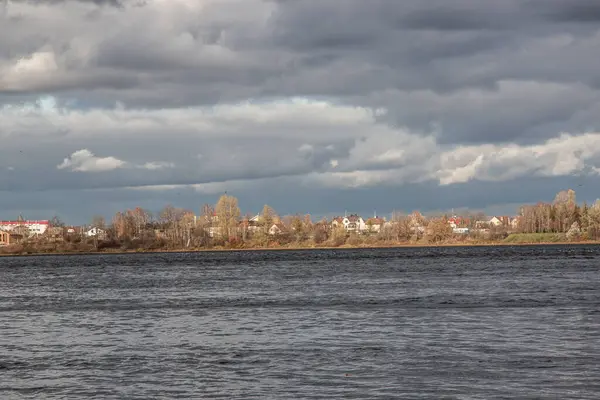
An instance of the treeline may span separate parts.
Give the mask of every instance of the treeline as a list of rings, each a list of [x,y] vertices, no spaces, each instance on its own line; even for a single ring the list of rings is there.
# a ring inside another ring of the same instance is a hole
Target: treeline
[[[590,206],[586,203],[579,205],[576,201],[576,193],[572,190],[559,192],[552,203],[538,203],[534,205],[526,205],[521,208],[519,217],[518,230],[519,233],[565,233],[571,238],[578,238],[582,240],[596,240],[600,239],[600,199]]]
[[[226,194],[220,197],[216,205],[206,204],[201,207],[199,215],[189,210],[168,205],[155,214],[141,208],[137,208],[116,213],[109,222],[98,216],[93,218],[90,224],[84,227],[67,227],[55,216],[47,233],[40,236],[32,236],[8,248],[0,248],[0,253],[100,251],[213,249],[218,248],[329,247],[393,246],[405,243],[422,244],[465,243],[495,243],[505,240],[509,243],[600,240],[600,199],[591,205],[577,204],[575,191],[569,190],[558,193],[553,202],[522,206],[516,217],[499,225],[488,224],[483,214],[466,214],[459,217],[444,215],[425,217],[416,211],[410,214],[394,214],[388,222],[381,218],[367,218],[363,231],[353,230],[328,220],[313,221],[310,215],[293,215],[281,216],[271,207],[266,204],[258,215],[242,215],[237,198]],[[457,221],[461,228],[469,228],[467,233],[459,234],[450,225]]]

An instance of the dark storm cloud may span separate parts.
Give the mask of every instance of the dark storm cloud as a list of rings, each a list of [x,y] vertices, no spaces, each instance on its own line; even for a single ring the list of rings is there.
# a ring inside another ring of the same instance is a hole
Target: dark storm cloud
[[[530,6],[538,6],[542,11],[540,13],[550,20],[560,22],[593,23],[600,22],[600,3],[595,0],[580,0],[570,1],[552,0],[546,1],[538,0]]]
[[[414,202],[432,210],[444,204],[482,206],[512,202],[511,183],[516,180],[529,189],[519,200],[545,197],[551,183],[526,185],[527,179],[564,185],[570,173],[595,173],[600,166],[600,149],[595,136],[580,137],[582,132],[599,132],[600,119],[600,2],[588,0],[429,0],[331,0],[309,1],[212,0],[94,1],[0,2],[0,181],[0,190],[18,191],[67,189],[140,187],[146,185],[207,184],[232,180],[253,181],[240,192],[249,198],[259,198],[258,190],[276,197],[279,204],[327,195],[334,203],[351,197],[350,209],[368,203],[370,191],[384,197],[400,195],[398,187],[410,187]],[[304,185],[277,192],[278,178]],[[305,200],[317,210],[328,210],[319,200]],[[303,98],[310,106],[287,102],[291,98]],[[158,190],[151,196],[169,198],[169,191]],[[142,191],[132,191],[127,193],[143,201]],[[66,157],[69,167],[57,168]],[[377,208],[391,207],[384,200]],[[482,198],[493,192],[494,200]]]
[[[505,110],[505,121],[516,120],[503,131],[495,128],[498,104],[479,105],[474,115],[470,91],[493,93],[498,101],[512,101],[514,94],[498,90],[502,82],[532,82],[570,86],[581,84],[596,90],[600,80],[600,65],[594,55],[599,49],[598,27],[578,20],[592,17],[597,7],[594,2],[511,0],[501,2],[461,1],[406,1],[399,3],[382,0],[365,1],[347,0],[341,8],[338,1],[302,2],[254,2],[250,1],[227,5],[209,1],[203,8],[182,9],[180,2],[175,2],[167,14],[157,6],[142,7],[139,12],[127,7],[118,15],[95,10],[95,22],[87,26],[74,16],[71,29],[86,29],[91,54],[83,65],[76,62],[79,53],[70,41],[75,33],[62,36],[60,32],[70,27],[53,26],[55,39],[33,29],[6,37],[14,54],[32,53],[44,43],[56,43],[55,51],[59,57],[62,48],[71,68],[47,80],[32,80],[4,92],[52,92],[64,97],[86,97],[91,104],[113,104],[116,98],[128,105],[158,108],[233,101],[260,96],[326,96],[368,105],[371,98],[394,90],[407,99],[414,92],[430,91],[448,97],[458,92],[463,98],[454,112],[439,112],[431,101],[422,108],[407,108],[403,102],[385,104],[392,122],[419,131],[428,131],[432,122],[442,125],[444,142],[478,142],[550,137],[554,135],[552,118],[566,119],[591,98],[574,93],[571,104],[549,105],[531,118],[518,115],[527,110]],[[590,115],[580,124],[565,123],[567,128],[596,127],[599,119]],[[143,29],[155,18],[167,18],[170,24],[155,24],[155,29]],[[25,17],[10,31],[19,33],[28,21]],[[549,102],[541,89],[535,102]],[[111,24],[111,35],[105,35],[104,24]],[[90,10],[79,10],[80,15],[88,15]]]
[[[78,2],[86,4],[103,5],[116,7],[131,6],[142,6],[147,4],[147,0],[11,0],[17,2],[21,2],[35,4],[59,4],[69,2]]]
[[[579,202],[592,202],[598,196],[595,188],[600,182],[598,178],[576,181],[569,179],[530,179],[499,183],[477,183],[473,185],[459,185],[440,188],[433,184],[413,184],[400,187],[383,187],[348,190],[303,187],[293,178],[265,182],[256,182],[242,188],[223,186],[222,190],[214,193],[204,193],[188,188],[179,188],[162,191],[121,189],[111,190],[27,192],[26,196],[2,193],[0,218],[13,218],[20,214],[32,219],[60,215],[71,223],[90,223],[92,216],[100,214],[109,219],[116,212],[137,207],[143,207],[156,213],[168,203],[198,212],[203,203],[214,204],[224,191],[239,198],[242,213],[258,214],[266,202],[282,215],[312,213],[313,219],[343,215],[345,211],[370,216],[374,213],[389,218],[392,211],[409,213],[416,209],[426,213],[450,212],[452,208],[457,209],[467,206],[472,210],[483,210],[490,214],[515,215],[520,205],[534,203],[539,200],[551,202],[557,191],[568,188],[575,188]],[[510,204],[506,202],[506,192],[512,193]],[[41,207],[39,200],[42,196],[44,201]]]

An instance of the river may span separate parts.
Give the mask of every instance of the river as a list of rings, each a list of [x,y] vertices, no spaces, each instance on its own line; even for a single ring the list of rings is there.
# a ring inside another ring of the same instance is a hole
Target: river
[[[600,246],[528,246],[522,247],[469,247],[357,250],[270,251],[19,257],[0,257],[0,399],[143,399],[166,398],[255,399],[366,399],[405,398],[492,399],[497,398],[600,399]]]

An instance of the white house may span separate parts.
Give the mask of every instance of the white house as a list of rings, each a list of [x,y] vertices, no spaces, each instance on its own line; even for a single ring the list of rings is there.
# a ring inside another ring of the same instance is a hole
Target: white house
[[[283,233],[287,230],[285,228],[282,224],[278,223],[274,223],[269,229],[268,231],[269,235],[273,235],[273,236],[282,234]]]
[[[453,228],[453,233],[456,234],[468,234],[469,232],[469,228],[463,227],[457,227]]]
[[[332,222],[332,227],[336,227],[343,226],[347,232],[365,232],[368,228],[363,218],[355,214],[351,215],[342,217],[335,217]]]
[[[254,233],[259,231],[263,229],[261,226],[261,219],[260,214],[258,214],[248,220],[247,228],[250,232]]]
[[[85,230],[85,235],[88,237],[92,237],[97,236],[101,237],[106,235],[106,231],[100,228],[94,227],[93,227],[86,231]]]
[[[382,218],[376,217],[372,217],[374,218],[370,218],[365,222],[366,228],[368,231],[376,233],[381,231],[381,229],[385,227],[385,225],[386,221]]]
[[[498,226],[502,225],[502,222],[498,217],[494,216],[488,222],[490,226]]]

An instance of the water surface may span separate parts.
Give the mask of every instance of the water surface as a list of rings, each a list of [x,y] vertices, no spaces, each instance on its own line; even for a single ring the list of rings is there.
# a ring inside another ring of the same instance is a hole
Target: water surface
[[[178,254],[145,254],[0,258],[0,399],[120,399],[183,398],[263,399],[426,398],[486,399],[503,398],[600,399],[600,246],[542,246],[538,247],[503,247],[249,252]]]

